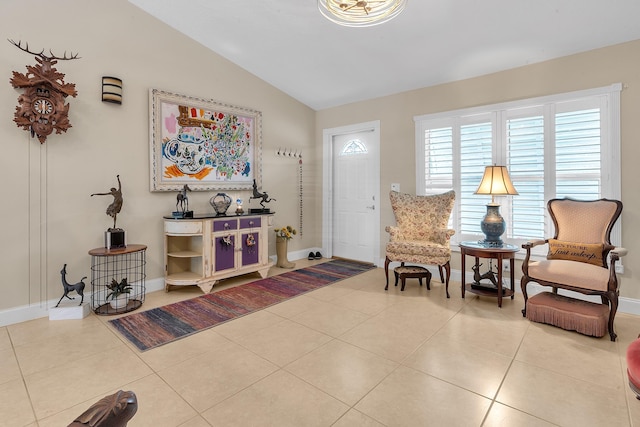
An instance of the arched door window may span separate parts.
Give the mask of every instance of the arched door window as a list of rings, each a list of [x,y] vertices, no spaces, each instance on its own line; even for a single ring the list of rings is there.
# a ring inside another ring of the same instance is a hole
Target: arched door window
[[[341,155],[367,154],[367,150],[364,144],[358,139],[354,139],[347,142],[344,147],[340,154]]]

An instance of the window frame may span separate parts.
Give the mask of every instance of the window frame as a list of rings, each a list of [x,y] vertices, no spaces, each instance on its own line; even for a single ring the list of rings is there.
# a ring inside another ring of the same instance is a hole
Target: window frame
[[[452,186],[457,195],[450,223],[456,232],[451,241],[452,249],[457,247],[460,241],[481,237],[483,235],[460,235],[460,157],[459,131],[461,123],[470,121],[483,116],[493,119],[492,150],[492,158],[495,163],[506,164],[507,146],[504,126],[505,120],[528,110],[540,109],[546,114],[549,105],[561,107],[554,111],[554,115],[562,111],[561,106],[584,100],[590,103],[597,99],[601,114],[600,138],[601,143],[600,158],[602,184],[600,197],[621,200],[620,110],[620,93],[622,89],[622,83],[617,83],[602,87],[474,107],[422,115],[414,116],[415,131],[416,183],[417,194],[428,194],[425,182],[425,130],[440,127],[453,126],[453,147]],[[555,174],[545,174],[544,183],[544,216],[544,237],[553,237],[554,227],[545,205],[555,192]],[[555,144],[550,144],[549,130],[556,122],[548,123],[545,115],[545,171],[548,162],[554,162]],[[612,230],[611,239],[614,245],[621,245],[621,218]],[[498,200],[502,206],[501,211],[505,217],[503,210],[510,212],[510,197],[502,197]],[[520,245],[531,239],[514,239],[502,237],[504,241],[513,244]],[[536,255],[543,255],[544,248],[540,248]],[[437,188],[443,192],[449,189]]]

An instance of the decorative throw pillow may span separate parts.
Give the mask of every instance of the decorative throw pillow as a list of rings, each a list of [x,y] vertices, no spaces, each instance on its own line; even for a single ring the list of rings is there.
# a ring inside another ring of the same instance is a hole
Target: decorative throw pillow
[[[553,239],[548,239],[549,251],[546,259],[558,259],[582,262],[604,267],[603,253],[604,245],[602,244],[591,244],[562,241]]]

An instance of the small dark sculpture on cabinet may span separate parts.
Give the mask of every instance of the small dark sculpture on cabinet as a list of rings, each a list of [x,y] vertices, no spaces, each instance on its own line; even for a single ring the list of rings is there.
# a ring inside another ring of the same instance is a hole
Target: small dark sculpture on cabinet
[[[62,284],[64,289],[64,293],[63,294],[58,302],[55,307],[58,307],[63,298],[66,297],[71,300],[76,299],[73,297],[69,297],[68,293],[74,291],[81,296],[81,300],[79,305],[82,305],[84,296],[83,292],[85,287],[85,283],[83,281],[88,277],[85,276],[78,282],[74,284],[70,284],[66,279],[66,268],[67,264],[65,264],[60,272]]]
[[[185,183],[182,190],[177,194],[176,200],[177,198],[176,205],[176,211],[174,211],[172,215],[176,218],[193,218],[193,211],[189,211],[189,206],[187,192],[192,191],[190,187]]]
[[[265,212],[263,213],[269,212],[269,209],[265,207],[264,203],[266,203],[277,200],[273,198],[269,198],[267,192],[259,192],[257,188],[256,180],[254,178],[253,183],[253,196],[250,197],[250,200],[255,199],[261,199],[260,204],[262,207],[262,209],[250,209],[250,213],[261,212]]]
[[[183,213],[189,210],[188,201],[187,191],[191,191],[191,190],[187,184],[185,184],[182,190],[177,194],[176,210],[180,209]]]
[[[68,427],[81,427],[85,426],[98,427],[125,427],[137,411],[138,407],[136,394],[132,391],[126,391],[120,390],[115,393],[101,399],[90,407],[73,421]]]

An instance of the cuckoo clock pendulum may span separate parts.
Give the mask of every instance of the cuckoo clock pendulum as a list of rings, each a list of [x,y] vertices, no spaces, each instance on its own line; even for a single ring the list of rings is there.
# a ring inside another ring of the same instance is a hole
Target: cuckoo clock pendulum
[[[27,71],[26,75],[13,70],[13,76],[10,81],[14,88],[21,88],[26,90],[18,98],[18,104],[14,116],[14,121],[18,126],[30,131],[32,137],[36,136],[42,145],[55,128],[57,135],[67,131],[71,126],[68,119],[69,104],[65,104],[65,98],[69,95],[76,98],[77,92],[73,83],[64,83],[64,74],[58,72],[53,66],[60,60],[66,60],[79,59],[78,54],[71,53],[68,58],[65,52],[63,57],[57,57],[49,50],[50,55],[45,55],[43,50],[38,53],[29,50],[28,44],[23,48],[20,42],[9,41],[24,52],[34,55],[38,64],[34,66],[26,65]]]

